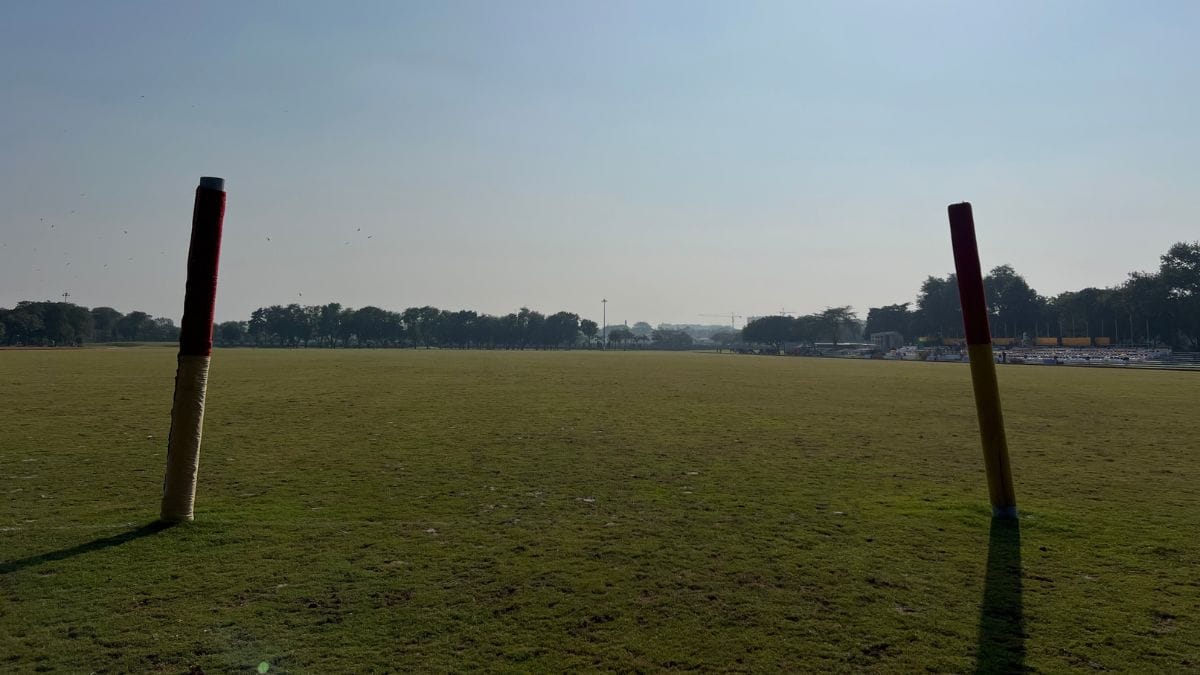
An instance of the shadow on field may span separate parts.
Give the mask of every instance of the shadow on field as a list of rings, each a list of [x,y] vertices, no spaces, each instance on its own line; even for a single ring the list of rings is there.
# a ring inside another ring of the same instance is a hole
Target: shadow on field
[[[1025,639],[1022,594],[1020,528],[1018,519],[994,519],[991,524],[985,583],[979,626],[979,639],[976,674],[1025,673]]]
[[[58,561],[86,553],[116,546],[168,529],[172,524],[156,521],[129,531],[115,535],[98,539],[68,548],[6,562],[0,563],[0,574],[7,574],[44,563]]]

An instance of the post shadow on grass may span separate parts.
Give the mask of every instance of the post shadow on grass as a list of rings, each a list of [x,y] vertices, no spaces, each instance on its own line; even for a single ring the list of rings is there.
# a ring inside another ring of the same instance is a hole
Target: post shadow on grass
[[[107,537],[97,539],[68,548],[10,561],[0,563],[0,574],[7,574],[26,568],[50,562],[59,561],[82,554],[114,547],[171,528],[173,524],[155,521],[129,531]]]
[[[1015,518],[992,518],[984,589],[979,626],[979,640],[975,673],[980,674],[1025,673],[1025,636],[1023,611],[1019,520]]]

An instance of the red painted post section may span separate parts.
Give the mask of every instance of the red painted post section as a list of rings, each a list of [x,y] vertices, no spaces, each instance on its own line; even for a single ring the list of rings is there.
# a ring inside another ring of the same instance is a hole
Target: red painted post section
[[[220,248],[226,200],[223,180],[215,178],[202,178],[195,197],[192,229],[188,257],[184,309],[180,334],[180,356],[210,356],[212,348],[212,334],[216,295]]]
[[[187,276],[170,436],[160,515],[161,520],[168,523],[191,521],[194,516],[194,506],[208,371],[212,348],[212,337],[220,247],[226,199],[223,178],[202,177],[196,192],[187,265]]]
[[[969,345],[991,344],[990,330],[986,302],[971,205],[965,202],[948,206],[953,253],[963,317],[966,340]]]

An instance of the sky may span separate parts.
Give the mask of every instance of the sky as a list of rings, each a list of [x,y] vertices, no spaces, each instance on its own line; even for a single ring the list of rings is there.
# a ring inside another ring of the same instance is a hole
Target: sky
[[[851,304],[864,318],[869,307],[913,300],[924,277],[953,271],[945,206],[965,199],[974,205],[983,266],[1010,264],[1043,294],[1121,283],[1129,271],[1154,269],[1171,243],[1200,238],[1200,2],[926,2],[480,1],[110,3],[41,1],[0,3],[0,308],[25,300],[59,299],[180,318],[193,193],[200,176],[225,177],[228,191],[217,320],[245,319],[256,306],[291,303],[463,308],[498,314],[524,307],[600,320],[605,297],[609,322],[722,323],[706,314],[760,315]]]

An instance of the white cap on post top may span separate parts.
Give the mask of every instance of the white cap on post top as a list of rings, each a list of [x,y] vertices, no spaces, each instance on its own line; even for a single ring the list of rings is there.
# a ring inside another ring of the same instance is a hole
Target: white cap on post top
[[[200,177],[199,187],[209,189],[221,191],[225,191],[225,182],[223,178],[217,177]]]

